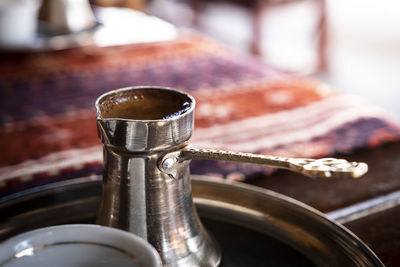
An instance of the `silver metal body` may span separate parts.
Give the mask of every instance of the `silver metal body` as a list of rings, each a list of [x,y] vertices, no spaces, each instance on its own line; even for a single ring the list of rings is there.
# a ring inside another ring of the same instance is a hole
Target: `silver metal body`
[[[103,192],[98,220],[99,224],[127,230],[147,240],[158,250],[165,265],[172,266],[216,266],[220,262],[221,254],[217,245],[204,229],[193,206],[189,167],[190,160],[194,158],[201,159],[224,160],[263,165],[287,169],[312,177],[333,178],[356,178],[362,176],[368,169],[366,164],[329,158],[316,160],[308,159],[294,159],[282,157],[235,152],[192,148],[187,142],[191,136],[193,128],[193,113],[195,102],[193,98],[186,94],[171,89],[158,87],[132,87],[113,91],[101,96],[96,102],[98,133],[104,145],[104,159]]]
[[[174,94],[182,94],[190,103],[190,108],[181,115],[169,119],[157,120],[135,120],[105,117],[107,110],[120,101],[128,100],[138,90],[167,90],[153,87],[149,88],[136,87],[117,90],[101,96],[96,103],[97,113],[98,133],[104,145],[104,160],[103,191],[98,220],[99,224],[126,230],[140,236],[152,244],[160,254],[164,265],[169,266],[217,266],[221,257],[219,247],[202,226],[193,204],[190,181],[189,160],[179,167],[179,179],[172,178],[167,174],[160,171],[157,167],[158,161],[167,151],[176,150],[186,145],[186,141],[191,137],[193,126],[193,111],[195,104],[194,99],[177,91],[169,90]]]

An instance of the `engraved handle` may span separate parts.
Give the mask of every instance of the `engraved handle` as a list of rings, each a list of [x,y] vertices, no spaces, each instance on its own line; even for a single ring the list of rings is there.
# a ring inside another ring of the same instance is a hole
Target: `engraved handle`
[[[193,159],[216,160],[220,160],[261,165],[277,168],[286,169],[299,173],[309,177],[320,178],[357,178],[363,175],[367,172],[368,168],[367,164],[358,162],[349,162],[343,159],[329,158],[315,159],[293,158],[247,153],[195,148],[191,146],[186,146],[180,150],[168,153],[161,158],[158,165],[160,170],[174,178],[180,177],[178,172],[177,174],[177,164],[181,164],[187,160]]]

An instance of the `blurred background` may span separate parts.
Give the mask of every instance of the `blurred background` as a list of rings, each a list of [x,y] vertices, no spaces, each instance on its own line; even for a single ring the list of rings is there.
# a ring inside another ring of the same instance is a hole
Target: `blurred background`
[[[190,3],[183,0],[154,0],[145,8],[148,12],[172,22],[177,25],[195,28],[216,39],[245,53],[251,53],[253,37],[255,16],[259,16],[259,48],[257,52],[261,59],[276,67],[303,75],[309,75],[333,85],[339,90],[364,97],[392,111],[396,117],[400,118],[400,63],[400,2],[395,0],[315,0],[287,1],[283,0],[239,1],[228,0],[222,1],[212,1],[194,0]],[[197,15],[192,3],[201,4]]]
[[[396,104],[400,96],[400,2],[395,0],[255,0],[249,1],[239,0],[92,0],[89,3],[104,6],[116,6],[136,9],[163,19],[179,27],[193,28],[244,53],[253,54],[269,64],[286,71],[314,77],[335,86],[338,90],[362,96],[392,111],[400,119],[400,105]],[[32,11],[35,5],[41,5],[39,17],[46,18],[46,10],[68,6],[82,11],[65,20],[70,20],[70,28],[88,27],[93,21],[88,21],[86,0],[1,0],[0,5],[0,40],[12,36],[18,39],[34,30],[28,23],[32,23]],[[11,14],[17,14],[18,21],[12,22]],[[156,31],[155,35],[164,33]],[[146,33],[146,29],[141,30]]]

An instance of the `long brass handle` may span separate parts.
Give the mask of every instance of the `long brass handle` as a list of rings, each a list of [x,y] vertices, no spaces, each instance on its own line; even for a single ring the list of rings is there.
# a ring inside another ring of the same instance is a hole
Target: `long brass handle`
[[[160,170],[174,178],[178,177],[179,175],[176,170],[177,164],[181,164],[186,161],[191,159],[220,160],[236,162],[262,165],[276,168],[285,169],[302,174],[309,177],[318,178],[357,178],[365,174],[368,170],[367,164],[359,162],[349,162],[343,159],[329,158],[314,159],[294,158],[289,158],[276,156],[227,151],[208,149],[199,149],[191,146],[188,146],[176,151],[168,153],[161,158],[158,165]]]

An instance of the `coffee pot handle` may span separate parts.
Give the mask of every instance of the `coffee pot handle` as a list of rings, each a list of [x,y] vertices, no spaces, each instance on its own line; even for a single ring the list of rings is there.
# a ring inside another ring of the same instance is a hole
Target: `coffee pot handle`
[[[163,172],[174,178],[180,178],[177,172],[179,165],[188,160],[194,159],[213,160],[219,160],[243,163],[262,165],[276,168],[285,169],[302,174],[309,177],[318,178],[358,178],[365,174],[368,170],[368,164],[360,162],[350,162],[344,159],[328,158],[315,159],[297,158],[290,158],[278,156],[256,154],[218,150],[208,149],[201,149],[193,147],[189,145],[179,150],[168,153],[161,157],[158,164],[158,168]]]

